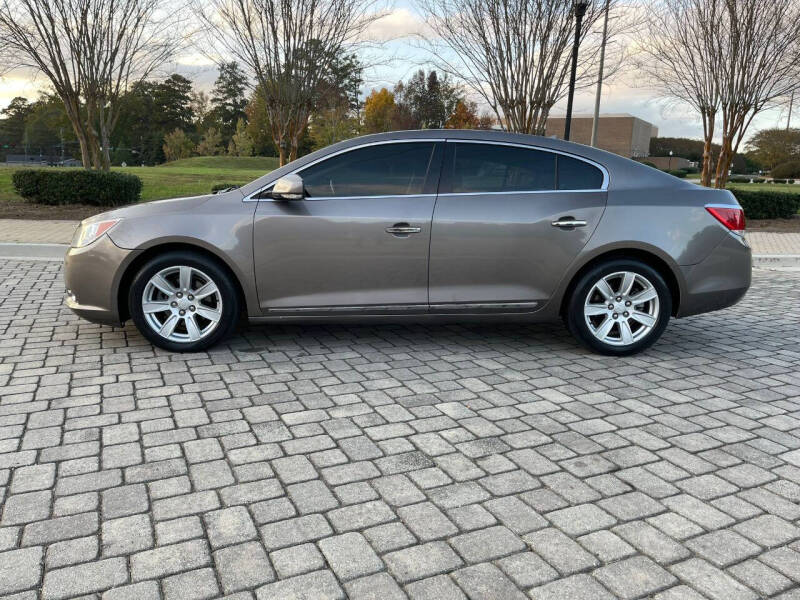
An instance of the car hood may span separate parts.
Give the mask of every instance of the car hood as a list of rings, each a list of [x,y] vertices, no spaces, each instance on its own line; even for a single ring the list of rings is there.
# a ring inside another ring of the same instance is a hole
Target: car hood
[[[152,201],[129,205],[95,215],[84,220],[84,224],[116,218],[127,219],[139,217],[149,217],[181,213],[192,212],[202,205],[212,200],[224,201],[229,195],[241,201],[242,193],[232,189],[229,193],[215,194]]]

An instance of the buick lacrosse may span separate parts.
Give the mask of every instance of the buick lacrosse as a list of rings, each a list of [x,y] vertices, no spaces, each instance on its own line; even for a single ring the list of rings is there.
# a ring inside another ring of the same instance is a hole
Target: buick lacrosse
[[[379,134],[348,140],[307,155],[240,188],[213,195],[143,203],[100,214],[81,222],[65,259],[66,304],[79,316],[98,323],[121,324],[129,318],[151,343],[171,351],[198,351],[216,344],[232,332],[243,314],[253,321],[279,322],[408,320],[414,322],[456,320],[544,321],[562,318],[573,335],[588,347],[603,354],[626,355],[643,350],[658,340],[669,320],[728,307],[741,299],[751,282],[751,252],[744,238],[744,214],[731,192],[704,188],[617,155],[561,140],[492,131],[425,130]]]

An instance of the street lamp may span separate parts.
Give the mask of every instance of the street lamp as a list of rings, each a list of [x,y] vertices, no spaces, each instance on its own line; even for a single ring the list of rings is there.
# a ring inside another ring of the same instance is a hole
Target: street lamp
[[[589,4],[589,0],[573,0],[573,5],[575,21],[575,34],[572,55],[572,60],[569,89],[564,139],[568,141],[570,138],[570,134],[574,94],[576,81],[578,54],[581,31],[581,23]]]
[[[672,170],[672,162],[673,152],[671,149],[669,152],[670,159],[669,157],[669,165],[668,170]]]

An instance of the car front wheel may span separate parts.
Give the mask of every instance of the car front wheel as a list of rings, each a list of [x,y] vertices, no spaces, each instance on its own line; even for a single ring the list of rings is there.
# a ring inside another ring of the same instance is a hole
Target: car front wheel
[[[239,316],[239,301],[236,289],[230,275],[214,261],[202,255],[189,252],[178,251],[166,253],[151,260],[142,267],[133,280],[128,299],[131,316],[139,331],[153,344],[167,350],[181,352],[197,352],[213,346],[231,333],[237,324]]]
[[[662,334],[669,320],[672,310],[672,297],[663,277],[652,267],[637,260],[618,259],[603,263],[591,269],[581,277],[573,289],[565,316],[568,327],[576,338],[590,348],[603,354],[621,356],[635,354],[651,346]]]

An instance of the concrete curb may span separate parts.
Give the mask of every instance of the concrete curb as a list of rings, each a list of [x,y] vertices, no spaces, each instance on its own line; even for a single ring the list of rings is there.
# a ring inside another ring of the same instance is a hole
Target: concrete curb
[[[763,267],[771,267],[775,268],[782,267],[800,267],[800,254],[773,254],[769,255],[753,255],[753,262],[754,266]]]
[[[25,260],[63,261],[65,255],[70,245],[64,244],[30,243],[0,243],[0,258],[4,259]]]

